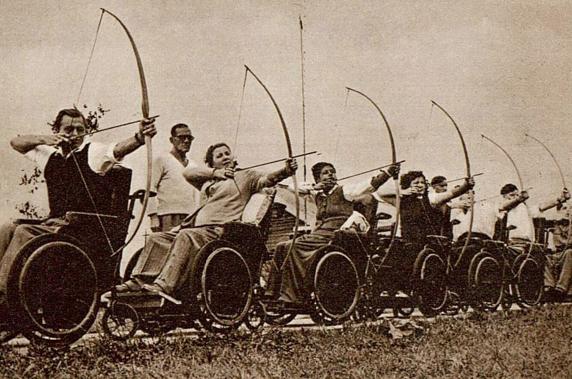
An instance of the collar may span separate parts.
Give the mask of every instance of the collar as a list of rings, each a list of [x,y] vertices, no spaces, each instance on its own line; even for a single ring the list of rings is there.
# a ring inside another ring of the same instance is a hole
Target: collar
[[[91,141],[86,138],[84,138],[84,140],[80,146],[73,150],[69,152],[65,158],[68,158],[73,153],[79,152],[85,149],[87,146]],[[60,147],[57,147],[55,151],[55,153],[61,156],[65,156],[64,155]]]

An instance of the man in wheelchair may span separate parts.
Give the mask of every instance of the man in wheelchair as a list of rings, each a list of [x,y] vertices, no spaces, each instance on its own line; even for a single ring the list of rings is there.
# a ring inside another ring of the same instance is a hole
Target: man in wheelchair
[[[12,266],[16,260],[22,247],[29,241],[38,236],[57,232],[61,228],[71,228],[70,212],[74,213],[97,215],[109,213],[112,202],[113,186],[106,177],[123,158],[143,145],[145,136],[153,137],[157,132],[152,120],[145,120],[141,122],[139,130],[135,135],[120,142],[106,145],[90,141],[85,137],[91,130],[91,125],[78,109],[64,109],[58,112],[55,121],[51,125],[53,134],[29,135],[21,135],[11,140],[11,147],[36,163],[43,171],[47,187],[50,212],[46,220],[25,220],[21,222],[8,223],[0,227],[0,304],[4,308],[6,304],[7,284]],[[87,234],[86,225],[80,225],[77,234]],[[90,226],[99,230],[104,226],[96,222]]]
[[[252,196],[266,187],[272,187],[295,173],[297,166],[296,160],[288,160],[282,169],[267,174],[254,170],[242,170],[238,169],[230,148],[226,143],[217,143],[208,148],[205,159],[206,167],[189,167],[183,172],[186,180],[201,191],[202,207],[182,223],[181,228],[168,232],[152,233],[132,272],[132,279],[116,287],[117,293],[146,291],[164,296],[174,295],[184,284],[189,283],[189,276],[194,272],[197,255],[203,246],[220,238],[224,230],[224,224],[240,220],[245,207]]]

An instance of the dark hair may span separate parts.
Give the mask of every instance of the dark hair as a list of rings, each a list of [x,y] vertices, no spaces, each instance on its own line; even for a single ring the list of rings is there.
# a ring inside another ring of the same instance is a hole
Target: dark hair
[[[190,130],[189,126],[187,124],[181,123],[177,123],[179,124],[176,124],[172,127],[170,132],[172,137],[175,137],[176,135],[176,130],[182,128],[187,128]]]
[[[514,184],[508,183],[510,184],[506,184],[501,188],[500,193],[501,195],[505,195],[514,191],[517,191],[518,189]]]
[[[213,156],[214,150],[220,147],[227,147],[230,151],[230,148],[228,144],[223,142],[219,142],[208,147],[205,157],[204,161],[209,167],[213,167],[214,162],[213,161]]]
[[[69,109],[63,109],[59,111],[55,119],[50,125],[53,133],[59,133],[61,125],[61,122],[64,116],[68,116],[74,118],[80,117],[88,130],[91,128],[91,124],[89,122],[79,110],[74,108]]]
[[[335,169],[334,165],[328,162],[319,162],[315,164],[314,164],[311,169],[314,180],[317,183],[319,180],[321,172],[324,167],[329,166],[333,168],[335,173]]]
[[[430,184],[433,186],[441,183],[446,181],[447,180],[446,177],[439,175],[434,177],[433,177]]]
[[[422,171],[410,171],[400,177],[400,185],[402,189],[406,189],[410,187],[412,182],[417,178],[422,177],[426,180],[426,178],[423,173]]]

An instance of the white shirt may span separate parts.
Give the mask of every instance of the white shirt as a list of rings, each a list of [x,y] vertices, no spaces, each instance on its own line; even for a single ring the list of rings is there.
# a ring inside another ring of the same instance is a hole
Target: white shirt
[[[493,204],[481,201],[474,204],[473,212],[474,212],[472,230],[473,233],[482,233],[492,238],[494,234],[496,222],[500,215],[497,207]],[[453,226],[453,236],[455,240],[460,236],[469,231],[470,217],[470,211],[464,213],[462,209],[456,208],[452,210],[451,219],[453,221],[458,220],[459,224]]]
[[[90,168],[96,173],[103,175],[108,171],[116,164],[120,163],[120,160],[116,159],[113,152],[116,144],[104,144],[85,140],[74,152],[79,152],[89,146],[88,157],[88,163]],[[58,154],[63,156],[62,150],[53,146],[43,145],[39,145],[24,154],[26,157],[34,162],[44,171],[50,157],[54,154]],[[70,152],[68,156],[72,153]]]
[[[157,192],[157,196],[149,199],[149,215],[155,214],[159,215],[176,214],[191,214],[198,208],[200,201],[200,193],[195,187],[188,183],[183,176],[183,172],[186,167],[197,167],[196,163],[189,160],[188,165],[184,166],[172,153],[169,153],[156,157],[153,162],[153,172],[151,186],[151,191]]]
[[[513,226],[517,227],[509,232],[509,238],[527,239],[530,241],[535,241],[535,232],[532,219],[538,213],[538,206],[529,207],[526,203],[520,203],[519,205],[509,211],[508,210],[507,222],[507,226]],[[505,212],[501,212],[501,217],[503,217]]]

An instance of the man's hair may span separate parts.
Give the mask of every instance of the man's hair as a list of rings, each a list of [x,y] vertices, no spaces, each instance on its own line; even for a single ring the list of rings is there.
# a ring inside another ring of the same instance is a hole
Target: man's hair
[[[400,177],[400,185],[402,189],[406,189],[410,187],[412,182],[417,178],[422,177],[426,179],[422,171],[410,171]]]
[[[204,162],[206,163],[208,167],[213,167],[214,161],[214,150],[221,147],[227,147],[230,151],[230,148],[228,144],[223,142],[219,142],[208,147],[207,151],[206,152]]]
[[[517,191],[518,189],[514,184],[510,183],[508,184],[506,184],[501,188],[500,193],[501,195],[505,195],[514,191]]]
[[[434,177],[433,177],[430,184],[433,186],[441,183],[446,181],[447,180],[446,177],[439,175]]]
[[[64,116],[68,116],[74,118],[80,117],[83,121],[86,126],[86,129],[91,129],[91,125],[89,122],[79,110],[75,108],[69,109],[63,109],[59,111],[54,121],[50,125],[53,133],[59,133],[61,125],[61,122]]]
[[[315,164],[314,164],[311,169],[314,180],[317,183],[319,180],[321,172],[324,167],[329,166],[333,168],[335,173],[335,168],[333,164],[328,162],[319,162]]]
[[[181,123],[177,123],[179,124],[176,124],[172,127],[170,132],[172,137],[175,137],[176,135],[176,130],[182,128],[187,128],[190,130],[189,126],[187,124]]]

